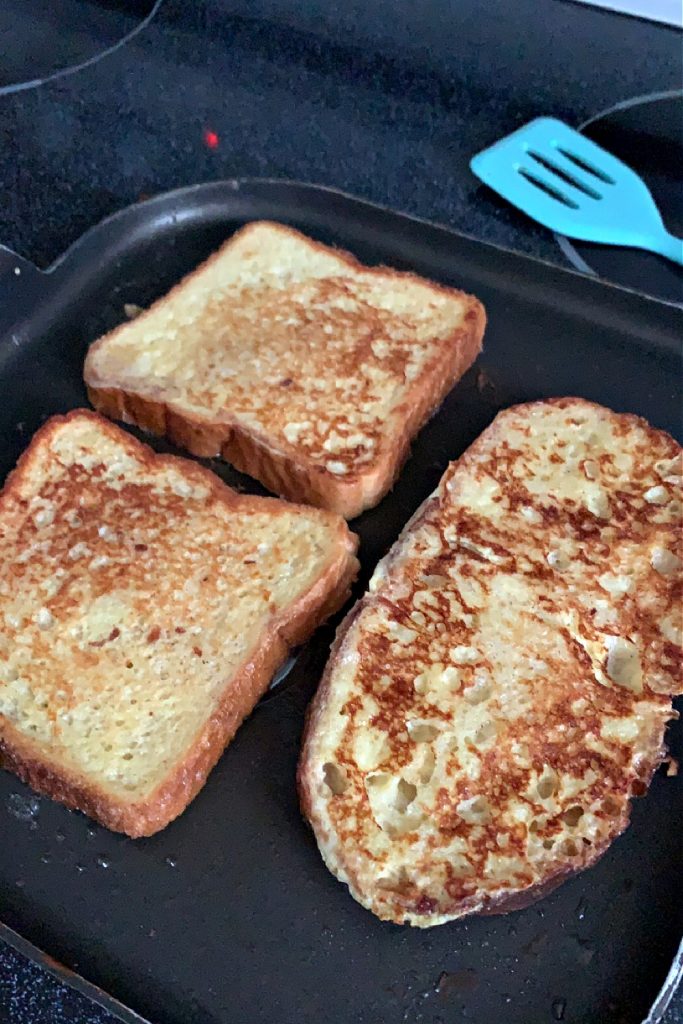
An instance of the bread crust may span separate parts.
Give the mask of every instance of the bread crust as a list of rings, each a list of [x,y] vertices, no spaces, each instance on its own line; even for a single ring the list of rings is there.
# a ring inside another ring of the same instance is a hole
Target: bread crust
[[[243,720],[250,713],[267,688],[274,673],[292,648],[302,643],[319,625],[345,603],[358,570],[357,538],[337,516],[321,511],[338,533],[334,556],[310,589],[291,606],[271,618],[255,653],[226,684],[221,700],[188,749],[183,760],[151,794],[135,804],[117,800],[82,775],[56,767],[36,744],[0,716],[0,765],[13,772],[35,790],[74,809],[81,810],[112,830],[123,832],[133,838],[152,835],[177,817],[205,784],[208,775]],[[75,410],[65,415],[53,417],[38,431],[7,480],[3,494],[18,491],[24,478],[30,474],[37,449],[36,442],[48,442],[54,432],[74,417],[88,416],[118,441],[122,435],[142,464],[173,465],[188,477],[209,487],[211,496],[237,509],[272,503],[274,508],[281,506],[280,500],[238,494],[207,469],[176,456],[160,455],[118,427],[89,410]]]
[[[168,437],[173,443],[200,457],[222,457],[241,471],[261,481],[270,490],[290,500],[334,511],[349,519],[374,506],[392,486],[408,456],[411,441],[480,353],[486,322],[485,309],[476,297],[429,281],[434,291],[467,301],[462,325],[447,337],[439,340],[429,364],[408,390],[396,413],[403,426],[368,469],[349,473],[343,479],[304,456],[300,449],[275,448],[266,435],[241,423],[226,411],[220,420],[194,416],[171,402],[128,392],[97,378],[93,360],[100,347],[113,339],[128,326],[124,323],[93,343],[85,360],[84,374],[89,400],[105,416],[138,426],[155,435]],[[139,317],[140,321],[196,275],[221,257],[226,247],[269,222],[258,221],[246,226]],[[404,281],[425,281],[416,275],[382,267],[367,267],[349,253],[334,249],[335,255],[353,271]],[[272,224],[277,230],[304,242],[315,250],[328,253],[330,248],[289,227]]]
[[[354,865],[354,850],[348,850],[328,828],[315,794],[316,737],[331,701],[333,677],[337,666],[344,656],[346,640],[356,620],[373,598],[371,593],[366,593],[352,607],[339,625],[319,687],[307,710],[297,773],[297,784],[302,814],[314,830],[322,857],[330,871],[347,885],[356,900],[383,920],[426,928],[471,914],[504,914],[527,907],[544,898],[571,877],[595,864],[629,825],[633,792],[619,817],[613,819],[611,833],[605,840],[583,848],[573,863],[560,864],[541,881],[511,893],[497,896],[467,897],[444,912],[435,912],[428,908],[422,914],[408,901],[399,911],[400,897],[396,898],[393,913],[385,911],[361,883],[360,872]],[[440,501],[438,489],[420,505],[377,568],[385,576],[391,575],[395,564],[403,559],[406,546],[413,532],[431,518]],[[667,747],[662,734],[660,741],[640,750],[638,777],[640,785],[639,793],[645,794],[655,772],[667,755]],[[542,406],[562,406],[566,404],[604,412],[604,407],[584,399],[564,397],[510,407],[503,415]],[[647,431],[650,437],[672,443],[670,436],[654,428],[642,418],[631,414],[619,414],[620,420]],[[458,468],[477,458],[477,440],[454,463]],[[501,429],[495,420],[486,432],[489,438]],[[671,708],[670,718],[677,714]]]

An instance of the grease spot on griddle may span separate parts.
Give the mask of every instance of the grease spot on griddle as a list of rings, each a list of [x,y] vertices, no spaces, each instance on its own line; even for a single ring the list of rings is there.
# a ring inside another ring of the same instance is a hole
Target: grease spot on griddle
[[[489,372],[486,368],[482,367],[477,371],[476,382],[476,388],[478,393],[486,400],[490,402],[495,402],[497,395],[497,387]]]
[[[564,998],[558,998],[553,1001],[551,1009],[552,1015],[552,1019],[555,1021],[563,1021],[565,1018],[565,1012],[567,1004],[567,1000]]]
[[[8,812],[14,817],[21,821],[34,822],[40,811],[40,803],[38,799],[34,797],[24,797],[18,793],[14,793],[9,796],[6,804]]]
[[[437,982],[436,991],[439,995],[445,998],[455,993],[472,992],[479,986],[479,977],[477,971],[472,968],[464,968],[449,972],[442,972]]]
[[[522,948],[523,953],[532,956],[538,956],[541,951],[547,943],[549,937],[547,932],[541,932],[524,945]]]
[[[589,965],[595,954],[595,948],[592,942],[575,934],[570,936],[575,945],[577,958],[578,961],[585,966]]]

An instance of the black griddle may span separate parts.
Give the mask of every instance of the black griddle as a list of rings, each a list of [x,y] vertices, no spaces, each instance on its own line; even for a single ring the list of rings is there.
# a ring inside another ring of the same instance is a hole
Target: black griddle
[[[355,903],[327,871],[299,812],[294,779],[304,711],[319,679],[335,624],[320,629],[240,730],[194,802],[179,819],[153,838],[132,841],[33,793],[7,772],[0,777],[0,936],[27,951],[11,929],[98,987],[70,979],[124,1021],[138,1020],[105,992],[157,1024],[395,1024],[399,1022],[504,1024],[636,1024],[648,1014],[672,966],[683,928],[681,889],[683,784],[660,769],[646,798],[635,802],[632,825],[594,868],[570,881],[541,903],[505,917],[478,917],[423,931],[381,923]],[[149,304],[246,221],[268,217],[292,224],[317,238],[350,249],[365,261],[409,269],[478,294],[490,315],[483,354],[416,440],[411,457],[391,494],[352,524],[361,537],[361,593],[374,566],[445,469],[506,405],[547,396],[574,394],[647,417],[655,425],[681,436],[679,311],[645,297],[505,251],[329,190],[278,181],[226,181],[179,190],[128,208],[87,233],[46,273],[0,248],[0,479],[6,474],[45,418],[87,403],[80,370],[89,341],[124,319],[124,303]],[[261,493],[260,485],[217,461],[204,461],[231,485]],[[683,744],[679,725],[668,733],[672,752],[680,757]],[[174,450],[166,442],[152,441],[157,450]]]

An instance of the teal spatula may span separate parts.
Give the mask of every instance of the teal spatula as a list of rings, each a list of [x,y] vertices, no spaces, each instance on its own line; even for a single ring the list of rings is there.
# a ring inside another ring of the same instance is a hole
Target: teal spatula
[[[683,240],[672,235],[665,228],[656,205],[645,183],[632,169],[584,136],[557,119],[544,117],[534,120],[475,156],[469,164],[473,173],[502,196],[541,224],[561,234],[586,241],[639,248],[655,252],[683,265]]]

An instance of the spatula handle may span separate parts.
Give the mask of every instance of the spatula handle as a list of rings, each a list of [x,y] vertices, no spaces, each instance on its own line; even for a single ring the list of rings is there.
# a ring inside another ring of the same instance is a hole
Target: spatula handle
[[[683,239],[677,237],[664,230],[660,234],[653,238],[649,247],[655,252],[683,266]]]

